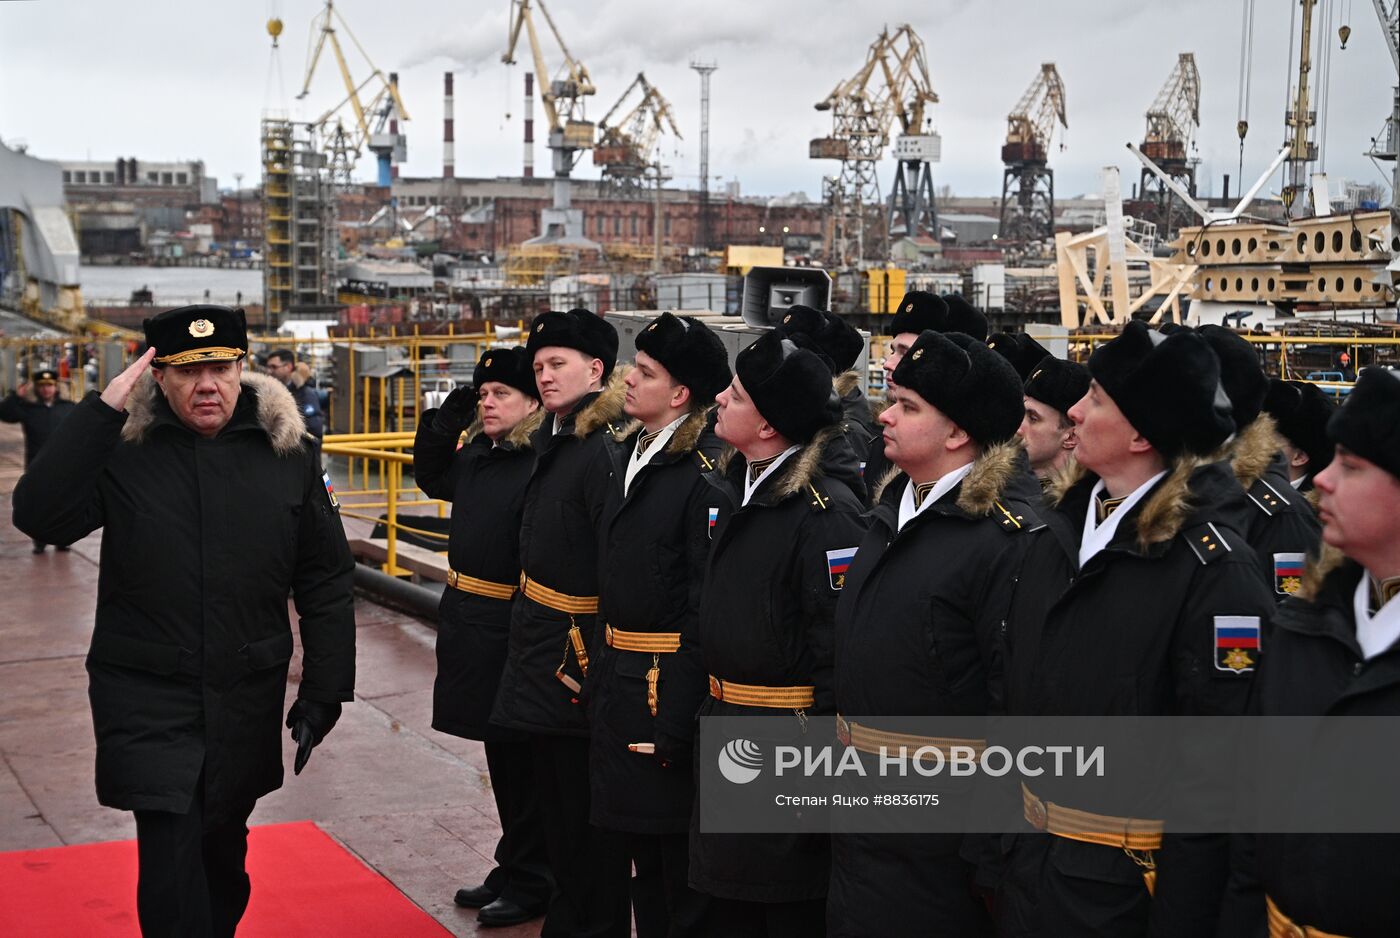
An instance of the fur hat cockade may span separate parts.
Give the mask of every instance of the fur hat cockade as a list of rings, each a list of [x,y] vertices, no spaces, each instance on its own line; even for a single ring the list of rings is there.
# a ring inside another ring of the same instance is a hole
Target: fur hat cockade
[[[1096,349],[1087,363],[1091,374],[1128,420],[1161,454],[1171,460],[1185,453],[1205,455],[1218,448],[1234,431],[1230,401],[1220,384],[1220,363],[1207,341],[1193,330],[1179,330],[1168,336],[1150,329],[1144,322],[1135,319],[1126,326],[1121,335]]]
[[[1384,469],[1395,476],[1400,477],[1400,375],[1385,368],[1372,366],[1363,370],[1350,393],[1328,422],[1328,435],[1337,444]]]
[[[635,340],[636,349],[650,356],[663,366],[675,381],[689,388],[692,400],[707,405],[729,384],[731,377],[727,353],[719,336],[694,317],[676,315],[665,311],[639,332]]]
[[[489,349],[482,354],[474,370],[473,383],[478,390],[487,382],[498,382],[516,389],[537,400],[540,396],[533,372],[532,356],[523,346]]]
[[[1017,431],[1025,413],[1020,379],[1008,361],[975,338],[962,333],[940,333],[930,330],[922,334],[900,361],[892,377],[899,387],[917,394],[948,417],[978,443],[985,446],[1009,440]]]
[[[738,354],[736,361],[736,373],[745,390],[764,419],[790,443],[806,444],[821,430],[838,422],[841,416],[840,402],[833,387],[831,370],[822,357],[813,350],[811,340],[805,335],[782,336],[776,330],[765,333]]]
[[[575,308],[565,312],[547,311],[536,316],[532,322],[526,347],[532,358],[539,349],[549,347],[561,347],[575,349],[592,358],[600,359],[604,366],[603,380],[606,381],[616,364],[618,341],[616,329],[602,318],[583,308]]]

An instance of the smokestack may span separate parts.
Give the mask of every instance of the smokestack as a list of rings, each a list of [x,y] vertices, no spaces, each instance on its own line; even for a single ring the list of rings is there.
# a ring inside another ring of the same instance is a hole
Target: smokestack
[[[391,136],[396,139],[399,133],[398,124],[398,110],[396,104],[391,108],[388,131]],[[391,157],[390,166],[390,179],[397,179],[399,174],[398,162]],[[390,84],[397,90],[398,76],[397,72],[390,72],[389,77]]]
[[[1230,197],[1230,174],[1224,174],[1222,199],[1227,203]]]
[[[533,174],[533,89],[534,77],[532,72],[525,72],[524,120],[524,143],[523,174],[524,178],[532,178]]]
[[[453,72],[447,71],[444,76],[443,174],[444,178],[453,178],[455,174],[454,143],[454,115]]]

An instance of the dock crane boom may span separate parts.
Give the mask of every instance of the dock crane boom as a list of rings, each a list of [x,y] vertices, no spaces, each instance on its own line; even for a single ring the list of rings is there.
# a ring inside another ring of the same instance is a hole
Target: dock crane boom
[[[646,170],[655,163],[654,153],[661,135],[668,132],[678,139],[682,138],[670,103],[646,78],[644,73],[639,73],[599,123],[600,137],[594,151],[594,163],[602,167],[605,184],[616,190],[619,195],[635,197],[640,194],[642,180]],[[613,117],[628,103],[634,91],[640,91],[641,98],[614,122]]]
[[[1065,90],[1055,63],[1044,63],[1036,77],[1008,116],[1008,131],[1002,150],[1004,170],[999,238],[1016,244],[1053,238],[1054,210],[1053,170],[1046,165],[1056,123],[1067,129]]]
[[[1193,196],[1196,192],[1195,172],[1198,161],[1191,156],[1199,123],[1201,81],[1192,52],[1179,53],[1177,63],[1146,113],[1146,130],[1141,149],[1157,166]],[[1144,200],[1156,202],[1155,221],[1159,237],[1168,241],[1180,226],[1193,223],[1191,208],[1174,196],[1171,190],[1162,184],[1156,174],[1144,167],[1140,179],[1139,189]]]

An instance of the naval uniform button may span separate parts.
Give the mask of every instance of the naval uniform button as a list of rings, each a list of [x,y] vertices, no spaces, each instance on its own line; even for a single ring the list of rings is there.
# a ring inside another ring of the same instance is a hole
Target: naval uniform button
[[[1359,660],[1354,664],[1353,671],[1354,676],[1360,676],[1363,670],[1364,666],[1364,662]]]

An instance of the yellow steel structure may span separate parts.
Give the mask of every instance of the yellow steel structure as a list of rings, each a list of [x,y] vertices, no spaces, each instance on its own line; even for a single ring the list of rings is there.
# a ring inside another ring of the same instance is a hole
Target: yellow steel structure
[[[594,164],[602,167],[603,178],[631,194],[638,194],[645,174],[649,168],[659,163],[655,153],[660,136],[668,131],[678,139],[682,138],[670,102],[646,79],[645,74],[640,72],[598,124],[600,136],[593,153]],[[626,104],[635,91],[640,91],[641,98],[614,122],[613,118]]]

